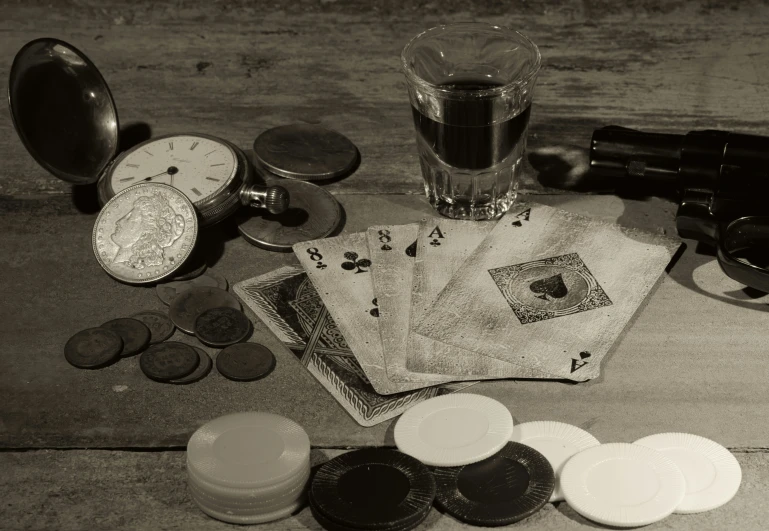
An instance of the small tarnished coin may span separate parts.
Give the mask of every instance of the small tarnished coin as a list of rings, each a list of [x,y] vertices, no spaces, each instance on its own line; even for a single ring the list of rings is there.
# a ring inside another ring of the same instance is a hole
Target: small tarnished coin
[[[171,337],[175,330],[175,326],[167,314],[161,311],[153,310],[146,310],[131,316],[131,318],[143,322],[150,331],[151,335],[149,344],[156,344],[164,341]]]
[[[198,263],[186,263],[178,272],[178,274],[174,275],[171,280],[176,281],[181,281],[190,280],[198,277],[207,270],[207,265],[205,261],[202,261]]]
[[[178,189],[159,183],[142,183],[130,187],[118,193],[104,205],[98,216],[93,229],[92,244],[94,253],[99,263],[106,272],[116,279],[130,284],[143,284],[158,281],[174,274],[190,255],[197,239],[198,223],[196,210],[188,198]]]
[[[254,142],[254,150],[257,161],[270,171],[280,176],[300,180],[324,180],[344,175],[354,167],[358,159],[358,150],[348,138],[337,132],[318,125],[306,124],[293,124],[273,128],[261,133]]]
[[[213,268],[209,268],[205,274],[213,278],[217,281],[217,287],[223,290],[228,290],[228,282],[224,276],[223,276]]]
[[[147,326],[142,322],[136,319],[130,318],[118,318],[107,322],[101,325],[102,328],[106,328],[114,331],[120,335],[123,342],[123,348],[120,357],[129,357],[139,353],[147,347],[151,338],[151,332]]]
[[[66,344],[64,349],[65,359],[73,366],[84,369],[97,369],[109,365],[118,359],[123,348],[123,342],[119,334],[106,328],[97,327],[80,331],[71,337]]]
[[[221,289],[220,283],[218,279],[210,274],[210,272],[207,272],[193,279],[182,281],[174,281],[162,283],[156,286],[156,292],[160,300],[166,305],[170,305],[179,294],[193,287],[216,287]]]
[[[276,215],[252,209],[244,210],[238,228],[241,235],[253,245],[273,251],[290,251],[295,243],[323,238],[331,234],[339,225],[342,219],[341,206],[331,193],[318,186],[307,182],[273,178],[265,178],[266,183],[269,187],[278,184],[287,189],[291,198],[291,204],[285,212]]]
[[[240,310],[241,306],[235,296],[224,290],[214,287],[194,287],[180,293],[171,303],[169,315],[176,326],[185,333],[194,334],[195,322],[198,316],[208,309],[226,306]]]
[[[222,348],[243,341],[251,331],[251,323],[247,316],[240,310],[228,307],[220,307],[206,310],[197,317],[194,327],[195,336],[203,343],[209,346]]]
[[[197,368],[192,373],[185,377],[180,379],[170,380],[169,383],[180,385],[194,383],[203,379],[209,374],[213,366],[213,362],[210,356],[204,351],[200,347],[191,347],[195,350],[199,358],[199,363]]]
[[[261,344],[253,343],[238,343],[230,346],[222,350],[216,357],[216,365],[218,372],[230,380],[239,381],[252,381],[260,379],[266,376],[274,369],[276,361],[271,351]]]
[[[189,375],[198,367],[200,360],[198,353],[190,346],[179,342],[164,342],[150,347],[141,354],[140,361],[140,367],[143,373],[151,379],[163,382],[180,379]]]

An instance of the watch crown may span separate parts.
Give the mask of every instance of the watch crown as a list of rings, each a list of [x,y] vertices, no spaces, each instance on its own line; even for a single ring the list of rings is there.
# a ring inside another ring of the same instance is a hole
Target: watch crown
[[[267,189],[265,201],[265,206],[268,211],[273,214],[279,214],[283,212],[288,208],[290,201],[289,192],[284,187],[278,186],[272,186]]]

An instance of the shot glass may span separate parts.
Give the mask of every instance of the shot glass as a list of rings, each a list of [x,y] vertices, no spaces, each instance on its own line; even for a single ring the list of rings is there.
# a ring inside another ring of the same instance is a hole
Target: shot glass
[[[401,62],[407,81],[417,139],[417,145],[426,194],[430,202],[439,213],[449,218],[479,220],[498,218],[510,208],[516,199],[526,141],[533,90],[541,63],[541,57],[537,46],[525,36],[508,28],[481,23],[460,23],[431,28],[413,38],[401,52]]]

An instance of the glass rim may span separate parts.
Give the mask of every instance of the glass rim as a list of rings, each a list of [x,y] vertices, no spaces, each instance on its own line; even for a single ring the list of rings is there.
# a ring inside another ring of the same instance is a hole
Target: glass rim
[[[541,68],[541,54],[537,45],[525,35],[508,27],[480,22],[460,22],[450,24],[438,25],[423,31],[412,38],[403,48],[400,55],[401,68],[410,82],[434,93],[439,93],[445,97],[461,99],[495,96],[508,92],[512,89],[529,83]],[[474,26],[485,29],[502,30],[516,36],[535,53],[534,64],[525,75],[515,80],[500,86],[486,89],[469,90],[459,91],[445,88],[425,80],[419,76],[409,67],[406,55],[415,43],[441,31],[463,27],[469,28]]]

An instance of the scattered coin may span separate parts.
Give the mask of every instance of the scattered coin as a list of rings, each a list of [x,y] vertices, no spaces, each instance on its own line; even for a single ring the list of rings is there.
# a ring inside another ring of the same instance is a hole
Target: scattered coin
[[[224,277],[215,270],[215,269],[211,268],[207,270],[206,275],[214,278],[217,282],[217,286],[221,289],[226,291],[228,288],[228,283],[225,277]]]
[[[92,247],[98,262],[107,273],[116,279],[130,284],[143,284],[158,281],[174,274],[189,256],[196,242],[198,229],[197,213],[192,203],[181,191],[168,185],[157,183],[143,183],[124,189],[108,201],[98,215],[92,234]]]
[[[169,315],[176,326],[185,333],[194,334],[194,328],[197,317],[208,309],[226,306],[240,310],[241,306],[236,297],[224,290],[214,287],[193,287],[182,292],[171,303]]]
[[[179,270],[178,274],[172,277],[172,281],[179,281],[190,280],[199,276],[207,270],[207,265],[205,261],[196,262],[194,263],[186,264]]]
[[[130,357],[142,351],[148,346],[151,337],[151,333],[148,327],[142,322],[136,319],[130,318],[118,318],[107,322],[101,325],[102,328],[107,328],[119,334],[123,342],[123,348],[120,357]]]
[[[199,363],[196,369],[186,377],[179,379],[170,380],[169,383],[180,385],[194,383],[203,379],[209,374],[213,366],[213,362],[210,356],[204,351],[200,347],[191,347],[195,350],[199,358]]]
[[[164,341],[171,337],[175,330],[175,326],[167,314],[161,311],[153,310],[146,310],[131,316],[131,318],[143,322],[150,331],[151,335],[149,343],[156,344]]]
[[[143,373],[151,379],[163,382],[181,379],[191,374],[198,367],[200,360],[198,353],[191,346],[178,342],[164,342],[150,347],[141,354],[140,361],[140,367]]]
[[[218,307],[206,310],[197,317],[194,327],[195,336],[203,343],[212,347],[225,347],[243,341],[251,331],[251,322],[243,312],[237,309],[229,307]]]
[[[253,245],[270,250],[289,251],[295,243],[323,238],[331,234],[338,226],[342,219],[342,208],[332,194],[320,187],[307,182],[273,178],[265,178],[268,186],[279,184],[287,189],[291,198],[291,204],[285,212],[275,215],[258,211],[244,211],[243,220],[238,227],[240,234]]]
[[[276,361],[271,351],[261,344],[253,343],[238,343],[224,349],[216,356],[216,365],[218,372],[230,380],[239,381],[252,381],[260,379],[268,375],[274,369]]]
[[[69,339],[64,348],[65,359],[73,366],[84,369],[95,369],[104,367],[119,359],[123,346],[123,342],[119,334],[109,329],[97,327],[78,332]]]
[[[318,125],[306,124],[293,124],[273,128],[261,133],[254,142],[254,151],[257,162],[272,172],[283,177],[302,180],[324,180],[344,175],[353,168],[358,160],[358,150],[348,138],[337,132]]]
[[[172,281],[156,285],[156,292],[161,301],[165,304],[171,305],[174,299],[181,293],[193,287],[202,287],[206,286],[213,287],[220,287],[218,280],[207,272],[193,279],[182,281]]]

